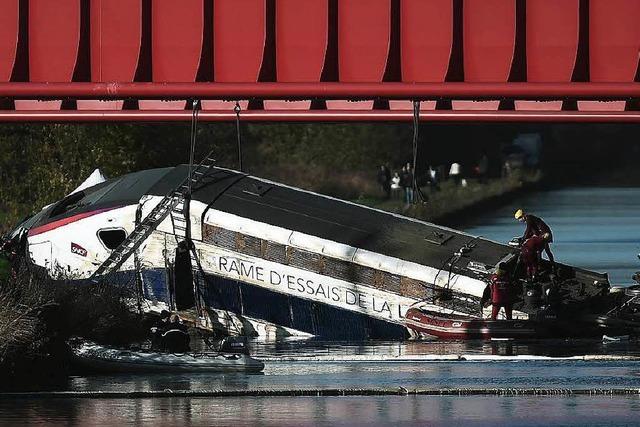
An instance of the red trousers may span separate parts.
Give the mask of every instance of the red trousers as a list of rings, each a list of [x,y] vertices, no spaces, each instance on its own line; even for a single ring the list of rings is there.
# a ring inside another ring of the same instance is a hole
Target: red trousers
[[[539,253],[535,251],[531,250],[523,250],[521,253],[521,257],[525,265],[528,277],[533,278],[537,274],[539,267]]]
[[[497,317],[501,307],[504,307],[505,313],[507,320],[512,320],[512,304],[493,304],[492,307],[492,312],[491,319],[493,320],[497,320]]]

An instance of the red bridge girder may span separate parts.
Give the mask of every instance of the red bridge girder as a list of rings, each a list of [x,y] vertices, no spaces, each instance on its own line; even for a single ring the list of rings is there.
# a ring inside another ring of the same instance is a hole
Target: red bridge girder
[[[420,120],[424,122],[528,122],[551,123],[640,123],[640,112],[596,111],[496,111],[432,110],[421,113]],[[187,122],[192,120],[192,112],[184,110],[163,111],[159,110],[149,111],[131,110],[109,111],[89,111],[62,110],[58,111],[0,111],[0,122],[70,122],[79,123],[102,122]],[[241,114],[241,121],[246,122],[410,122],[414,119],[412,111],[374,110],[305,110],[277,110],[273,111],[257,110],[249,110]],[[203,111],[199,113],[198,120],[204,122],[229,122],[237,120],[234,111],[221,111]]]
[[[525,120],[636,121],[639,94],[640,0],[526,0],[297,0],[151,0],[0,0],[0,121],[33,120],[177,120],[189,107],[185,99],[202,98],[203,119],[220,120],[228,116],[236,101],[241,101],[244,116],[259,120],[403,120],[411,112],[411,100],[421,100],[422,115],[437,120]]]

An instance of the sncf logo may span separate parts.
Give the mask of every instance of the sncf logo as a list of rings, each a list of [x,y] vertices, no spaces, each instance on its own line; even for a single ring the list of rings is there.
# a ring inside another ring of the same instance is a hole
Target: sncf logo
[[[71,252],[75,254],[79,255],[86,258],[88,251],[81,246],[77,244],[72,242],[71,245]]]

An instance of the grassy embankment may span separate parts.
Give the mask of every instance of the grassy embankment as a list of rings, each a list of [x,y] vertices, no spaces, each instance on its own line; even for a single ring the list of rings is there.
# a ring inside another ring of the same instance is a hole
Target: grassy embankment
[[[477,214],[477,209],[493,206],[502,199],[516,194],[530,186],[539,183],[542,179],[542,173],[538,171],[516,171],[509,177],[487,179],[485,183],[479,183],[477,179],[467,179],[467,187],[456,186],[452,180],[441,182],[439,191],[432,191],[427,187],[422,187],[422,193],[428,197],[426,203],[418,202],[408,206],[404,204],[402,194],[390,199],[384,198],[382,191],[370,171],[351,170],[347,171],[338,171],[325,168],[300,168],[280,166],[272,168],[266,168],[256,171],[256,175],[279,182],[346,200],[351,200],[356,203],[408,216],[427,221],[452,225],[472,211]]]
[[[43,272],[20,268],[17,274],[6,274],[0,278],[0,387],[10,387],[26,383],[44,383],[51,379],[59,378],[65,375],[68,358],[66,340],[74,335],[110,344],[125,344],[145,336],[147,329],[142,318],[130,310],[131,290],[105,285],[79,286],[52,280]]]
[[[452,180],[441,183],[439,191],[432,191],[427,187],[423,187],[422,192],[428,197],[425,203],[419,202],[408,206],[403,203],[402,199],[360,198],[355,201],[361,204],[435,223],[450,223],[453,216],[464,216],[465,212],[483,205],[489,205],[493,202],[518,192],[530,185],[537,183],[541,180],[541,172],[518,172],[507,178],[489,179],[484,183],[480,183],[476,180],[469,180],[466,187],[456,186]]]

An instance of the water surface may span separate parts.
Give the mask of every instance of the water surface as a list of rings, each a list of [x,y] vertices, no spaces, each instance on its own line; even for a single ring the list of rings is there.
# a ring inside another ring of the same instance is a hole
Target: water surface
[[[525,227],[513,218],[514,211],[521,208],[543,218],[553,230],[554,241],[551,247],[557,261],[601,272],[608,272],[611,284],[630,284],[632,274],[640,268],[640,262],[636,256],[640,251],[640,188],[618,188],[581,187],[532,193],[473,219],[464,229],[469,233],[505,243],[513,237],[522,235]]]
[[[103,391],[213,390],[265,390],[359,388],[453,389],[468,388],[495,388],[516,390],[520,388],[577,389],[640,388],[640,362],[631,360],[603,361],[565,360],[569,356],[591,354],[640,356],[640,344],[636,341],[603,344],[600,340],[559,340],[508,342],[384,342],[328,342],[320,340],[289,341],[251,342],[254,354],[266,361],[264,373],[257,375],[234,374],[72,375],[66,382],[52,386],[54,390]],[[60,399],[0,398],[0,425],[167,425],[299,426],[304,425],[423,425],[614,426],[635,425],[640,413],[640,396],[561,396],[419,396],[285,397],[113,399]],[[640,188],[572,188],[532,194],[478,217],[465,230],[503,243],[522,233],[524,227],[513,219],[513,212],[520,207],[544,218],[554,230],[553,252],[559,261],[593,270],[609,272],[611,283],[628,284],[633,273],[640,268],[636,255],[640,250]],[[397,361],[401,358],[452,354],[493,356],[490,361]],[[520,355],[547,356],[545,360],[508,360],[503,357]],[[42,389],[37,384],[22,389]]]

